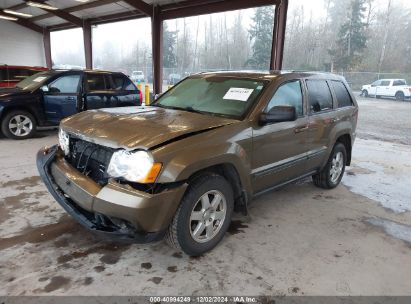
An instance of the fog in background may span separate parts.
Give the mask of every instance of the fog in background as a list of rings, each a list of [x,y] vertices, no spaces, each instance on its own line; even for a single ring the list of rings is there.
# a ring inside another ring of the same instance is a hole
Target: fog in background
[[[409,78],[411,71],[411,0],[290,0],[288,13],[283,68],[295,70],[312,70],[331,71],[354,77],[359,77],[358,81],[366,81],[386,75],[395,75]],[[164,78],[173,73],[184,75],[199,71],[223,69],[268,69],[274,13],[274,7],[257,8],[164,21]],[[149,82],[152,76],[151,24],[149,18],[100,25],[93,28],[93,66],[99,69],[119,70],[129,74],[134,70],[142,70]],[[52,32],[52,55],[54,64],[59,67],[70,66],[84,66],[83,41],[81,29]]]

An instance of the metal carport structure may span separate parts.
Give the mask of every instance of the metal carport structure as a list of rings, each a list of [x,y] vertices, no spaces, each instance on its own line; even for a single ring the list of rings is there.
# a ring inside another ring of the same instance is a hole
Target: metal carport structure
[[[288,4],[288,0],[155,0],[124,0],[120,1],[110,0],[97,0],[88,2],[71,0],[38,1],[18,0],[13,0],[14,5],[0,8],[0,15],[16,19],[11,21],[42,34],[44,45],[46,63],[48,68],[52,67],[50,32],[79,27],[83,28],[84,46],[86,68],[91,69],[93,60],[92,47],[92,26],[101,24],[140,18],[150,17],[152,26],[152,42],[153,72],[154,76],[153,83],[155,93],[161,93],[162,75],[162,63],[163,21],[173,19],[236,10],[271,5],[275,5],[275,18],[274,22],[270,69],[281,69],[283,56],[284,42]],[[32,17],[24,18],[15,13],[26,13],[29,6]]]

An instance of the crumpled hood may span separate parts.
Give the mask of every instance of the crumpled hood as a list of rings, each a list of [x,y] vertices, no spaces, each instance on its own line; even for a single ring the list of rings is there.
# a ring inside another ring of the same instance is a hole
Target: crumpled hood
[[[110,108],[83,112],[65,119],[61,122],[61,128],[66,131],[74,135],[89,141],[106,146],[116,148],[124,148],[130,150],[138,148],[142,148],[149,149],[169,141],[183,136],[187,136],[218,127],[234,123],[236,120],[189,112],[155,107],[133,107]]]

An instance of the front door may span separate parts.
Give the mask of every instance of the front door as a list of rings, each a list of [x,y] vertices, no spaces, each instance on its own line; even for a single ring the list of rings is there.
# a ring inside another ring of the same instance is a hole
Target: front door
[[[44,103],[47,120],[53,124],[57,124],[64,118],[77,113],[78,103],[80,96],[80,74],[71,74],[62,76],[52,81],[42,88],[44,96]]]
[[[295,106],[298,117],[295,121],[282,122],[256,127],[253,130],[253,149],[252,172],[252,180],[254,192],[259,192],[297,177],[305,173],[306,169],[305,164],[307,148],[307,132],[308,119],[305,113],[303,103],[303,98],[301,82],[298,80],[292,80],[284,83],[278,88],[268,104],[264,112],[268,112],[274,106],[282,105]]]

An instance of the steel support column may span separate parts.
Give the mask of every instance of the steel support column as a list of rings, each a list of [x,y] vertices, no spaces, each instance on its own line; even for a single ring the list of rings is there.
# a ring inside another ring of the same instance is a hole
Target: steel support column
[[[90,22],[85,20],[84,22],[83,20],[83,34],[84,46],[85,60],[86,68],[88,69],[92,69],[93,62],[92,61],[92,33],[91,24]]]
[[[288,4],[288,0],[282,0],[280,4],[276,6],[275,11],[275,16],[273,32],[272,48],[270,66],[270,70],[281,70],[282,68],[283,55],[284,47],[285,33],[287,17]]]
[[[160,7],[156,5],[153,9],[152,24],[152,43],[153,65],[153,86],[154,86],[153,90],[154,94],[158,94],[162,92],[163,76],[163,71],[162,67],[163,63],[163,21],[161,16]]]
[[[45,58],[47,68],[51,69],[52,67],[51,48],[50,36],[50,32],[48,29],[44,29],[43,32],[43,39]]]

